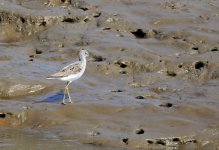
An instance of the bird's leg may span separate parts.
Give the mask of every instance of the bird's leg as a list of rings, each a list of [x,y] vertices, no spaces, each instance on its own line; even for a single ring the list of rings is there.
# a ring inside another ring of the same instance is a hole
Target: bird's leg
[[[66,87],[66,88],[68,95],[69,99],[69,103],[72,103],[72,100],[69,92],[68,85],[72,82],[69,82]]]
[[[66,91],[67,89],[66,90],[67,85],[64,90],[64,94],[62,102],[63,105],[67,104],[65,102],[65,100]]]

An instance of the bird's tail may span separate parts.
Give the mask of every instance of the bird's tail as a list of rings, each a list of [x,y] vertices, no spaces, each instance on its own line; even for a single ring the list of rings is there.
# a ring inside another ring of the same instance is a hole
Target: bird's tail
[[[50,76],[46,77],[46,79],[57,79],[57,77],[53,76]]]

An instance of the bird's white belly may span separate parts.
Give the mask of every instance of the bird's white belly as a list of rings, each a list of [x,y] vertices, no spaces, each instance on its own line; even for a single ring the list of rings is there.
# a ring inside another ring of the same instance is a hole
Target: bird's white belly
[[[67,77],[60,78],[60,80],[65,81],[70,81],[71,82],[78,79],[82,76],[84,72],[80,72],[80,73],[67,76]]]

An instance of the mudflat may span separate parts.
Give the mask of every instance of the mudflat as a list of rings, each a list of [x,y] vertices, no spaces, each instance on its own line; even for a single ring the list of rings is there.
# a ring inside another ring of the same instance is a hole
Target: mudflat
[[[185,149],[219,149],[219,31],[218,27],[219,21],[219,2],[212,0],[186,0],[182,1],[144,0],[105,1],[97,0],[39,0],[35,1],[23,0],[0,0],[0,7],[0,149],[66,149],[96,149]],[[69,85],[74,104],[60,105],[66,83],[56,80],[49,80],[45,78],[63,67],[77,60],[78,51],[82,48],[87,49],[90,54],[85,74],[78,80]]]

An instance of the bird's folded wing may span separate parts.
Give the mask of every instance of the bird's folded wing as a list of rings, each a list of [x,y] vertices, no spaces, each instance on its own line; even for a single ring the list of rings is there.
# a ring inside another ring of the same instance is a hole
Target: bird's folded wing
[[[80,72],[82,68],[81,69],[81,64],[79,62],[75,62],[75,63],[69,65],[65,67],[58,72],[46,78],[59,78],[66,77],[70,75],[76,74]]]

